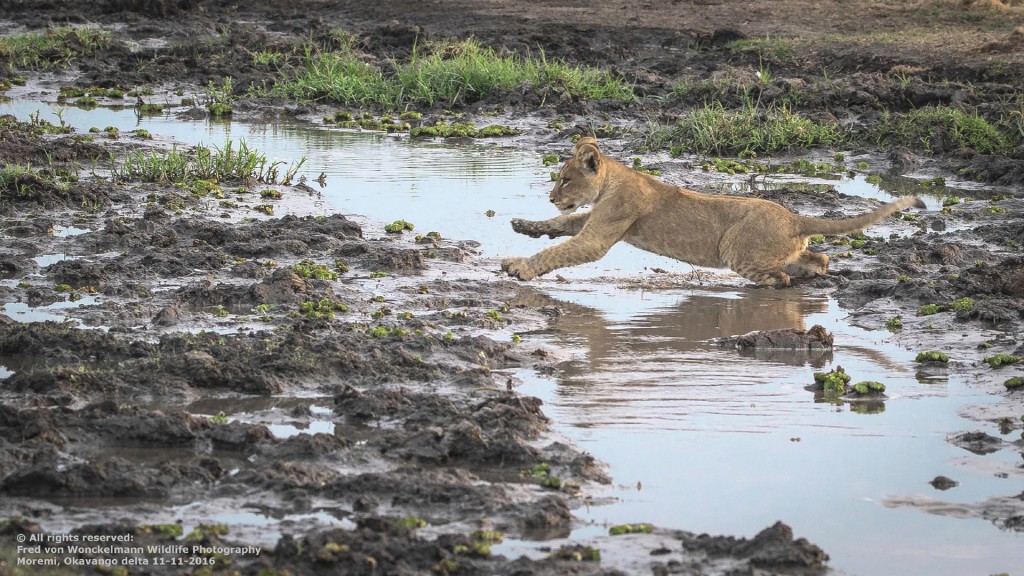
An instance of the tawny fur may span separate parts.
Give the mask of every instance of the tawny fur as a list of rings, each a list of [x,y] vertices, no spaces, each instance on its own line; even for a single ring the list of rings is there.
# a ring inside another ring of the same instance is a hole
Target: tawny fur
[[[514,231],[534,237],[572,236],[568,241],[543,250],[529,258],[511,258],[501,261],[502,270],[525,281],[559,268],[591,262],[603,257],[614,244],[622,240],[633,246],[697,266],[729,268],[759,285],[779,287],[789,286],[792,278],[805,278],[827,274],[829,259],[826,255],[805,250],[810,236],[844,234],[859,231],[902,209],[924,206],[916,197],[904,197],[857,217],[839,220],[826,220],[800,216],[775,203],[759,199],[708,195],[667,184],[649,175],[640,173],[601,153],[594,138],[580,138],[573,155],[562,168],[549,198],[564,214],[545,221],[511,220]],[[587,203],[593,207],[589,212],[572,213]]]

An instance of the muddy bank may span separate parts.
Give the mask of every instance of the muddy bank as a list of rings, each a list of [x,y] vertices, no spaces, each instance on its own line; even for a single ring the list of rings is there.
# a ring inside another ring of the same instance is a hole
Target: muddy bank
[[[6,322],[0,327],[0,363],[5,367],[0,412],[0,489],[5,495],[6,536],[61,534],[130,538],[135,545],[171,546],[166,553],[126,554],[147,561],[142,573],[179,573],[188,561],[219,570],[372,573],[623,573],[595,561],[603,547],[615,559],[619,545],[611,541],[556,549],[549,558],[510,560],[487,552],[490,540],[565,538],[573,525],[572,511],[610,477],[603,464],[555,436],[538,400],[515,393],[513,369],[544,368],[559,358],[557,351],[518,344],[510,333],[544,327],[552,310],[532,287],[500,278],[482,266],[471,242],[365,234],[363,227],[341,214],[255,218],[247,205],[216,205],[175,185],[106,182],[85,180],[112,192],[108,206],[83,210],[57,186],[30,186],[31,194],[4,197],[10,215],[46,211],[57,224],[71,217],[80,230],[71,236],[55,235],[51,223],[34,227],[15,216],[8,227],[6,299],[36,308],[69,302],[66,321]],[[665,549],[664,537],[677,541],[672,553],[713,574],[724,566],[747,565],[785,573],[825,570],[826,554],[802,540],[772,538],[772,550],[793,549],[777,562],[757,543],[734,553],[686,532],[646,537],[641,549]],[[34,551],[6,550],[8,560],[71,558],[71,570],[128,557],[104,551],[74,552],[52,537],[49,545]],[[202,524],[215,511],[256,514],[258,522]],[[103,503],[118,503],[117,524]],[[39,138],[63,146],[62,134]],[[9,156],[22,159],[23,149],[12,145]],[[201,552],[180,552],[185,540]]]

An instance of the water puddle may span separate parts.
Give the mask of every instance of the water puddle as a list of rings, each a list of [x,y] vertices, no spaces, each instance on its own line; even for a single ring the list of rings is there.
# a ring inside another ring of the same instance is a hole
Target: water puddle
[[[840,194],[878,200],[884,202],[888,202],[910,195],[915,195],[923,201],[929,210],[940,210],[943,205],[943,200],[950,197],[967,197],[971,195],[970,191],[966,188],[943,185],[924,185],[921,180],[904,177],[868,175],[861,173],[838,175],[833,178],[810,178],[787,175],[778,175],[769,177],[765,186],[759,184],[758,188],[809,187],[833,188]]]
[[[95,305],[98,297],[92,296],[83,296],[75,300],[58,301],[44,306],[31,306],[26,303],[18,302],[7,303],[0,306],[0,311],[18,322],[44,322],[48,321],[61,322],[68,320],[69,316],[65,312],[80,307]]]
[[[56,237],[63,237],[61,238],[71,237],[91,232],[91,230],[71,226],[53,225],[53,235]]]
[[[855,328],[831,298],[798,290],[711,289],[642,291],[585,279],[647,275],[651,267],[687,273],[692,267],[620,244],[599,262],[558,272],[572,283],[536,283],[566,311],[552,330],[524,336],[524,344],[547,343],[579,352],[551,376],[520,372],[521,391],[544,399],[546,412],[562,433],[609,465],[616,486],[603,495],[614,503],[576,510],[582,524],[571,536],[580,540],[607,532],[607,524],[649,522],[662,527],[749,537],[780,519],[828,552],[835,568],[854,574],[908,573],[949,574],[1000,572],[1008,565],[1024,565],[1024,536],[976,518],[965,519],[884,505],[891,497],[938,497],[928,482],[940,474],[959,480],[959,487],[942,493],[942,500],[968,504],[1021,492],[1019,480],[985,472],[981,459],[1020,464],[1012,449],[983,457],[971,455],[945,440],[951,432],[976,429],[980,425],[961,416],[962,407],[994,402],[960,378],[919,378],[911,351],[900,347],[900,336]],[[142,128],[183,143],[220,145],[240,138],[275,161],[294,162],[304,158],[309,183],[324,171],[325,185],[319,189],[325,210],[366,217],[366,237],[384,236],[382,225],[400,219],[414,223],[417,234],[435,230],[447,238],[477,240],[484,257],[527,256],[558,240],[532,239],[512,233],[509,218],[544,219],[558,214],[548,201],[550,167],[543,166],[540,155],[491,143],[452,145],[375,133],[343,131],[304,125],[178,120],[169,115],[137,119],[131,110],[64,108],[62,118],[83,133],[90,127]],[[263,398],[252,400],[201,401],[186,408],[192,413],[266,424],[278,438],[335,430],[327,400],[320,398]],[[710,339],[759,330],[808,327],[819,323],[836,335],[833,355],[812,358],[790,354],[745,355],[709,344]],[[857,379],[884,382],[887,398],[870,406],[819,401],[808,389],[814,371],[839,365]],[[843,193],[886,200],[905,192],[857,175],[830,182],[794,177],[793,182],[831,184]],[[8,303],[2,311],[19,321],[39,321],[34,314],[60,320],[59,309],[86,304],[86,299],[35,309]],[[0,104],[0,114],[12,113],[22,120],[38,110],[52,121],[57,105],[16,100]],[[493,551],[515,555],[536,545],[509,540]],[[924,197],[934,209],[950,191]]]
[[[1024,561],[1021,535],[982,522],[922,513],[908,506],[898,509],[886,500],[893,495],[939,495],[928,483],[938,474],[961,480],[961,485],[941,497],[966,504],[1019,493],[1019,484],[986,470],[998,460],[1000,470],[1021,465],[1015,450],[978,458],[944,441],[950,431],[977,428],[959,415],[964,404],[989,404],[999,399],[972,389],[958,378],[929,379],[918,376],[912,352],[899,347],[899,336],[852,327],[834,301],[817,294],[750,289],[641,292],[599,285],[548,288],[568,311],[550,332],[525,337],[580,350],[576,358],[548,377],[528,375],[520,391],[543,398],[546,412],[568,435],[599,459],[611,463],[615,485],[606,495],[613,503],[575,511],[586,525],[573,531],[572,540],[606,535],[609,525],[641,522],[747,536],[780,518],[830,552],[835,567],[854,574],[905,573],[955,574],[984,565],[983,559],[993,559],[993,568]],[[748,356],[710,344],[708,340],[758,330],[810,327],[817,323],[834,333],[836,344],[832,357]],[[828,370],[840,364],[855,379],[886,383],[886,399],[871,404],[822,402],[806,389],[819,362]],[[514,555],[537,548],[535,544],[510,540],[494,551]]]
[[[74,260],[76,257],[63,254],[45,254],[33,258],[33,261],[41,268],[66,260]]]
[[[319,510],[298,514],[284,514],[252,504],[252,511],[238,509],[234,502],[219,503],[201,502],[171,508],[174,517],[188,519],[182,522],[183,534],[188,535],[202,524],[224,524],[231,527],[231,537],[247,543],[251,543],[269,548],[275,546],[283,533],[293,532],[296,527],[303,530],[335,528],[353,530],[357,527],[355,522],[341,515],[343,511]]]
[[[265,425],[275,438],[284,439],[303,433],[311,435],[321,433],[334,435],[337,424],[333,419],[333,410],[327,405],[333,401],[329,398],[315,398],[272,397],[268,398],[224,399],[204,399],[187,406],[186,411],[196,415],[211,417],[227,422],[236,421]]]

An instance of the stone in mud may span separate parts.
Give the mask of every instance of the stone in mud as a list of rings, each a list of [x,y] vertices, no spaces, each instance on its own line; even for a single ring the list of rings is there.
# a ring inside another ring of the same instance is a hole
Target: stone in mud
[[[702,535],[683,540],[683,547],[692,552],[701,551],[712,557],[731,557],[747,561],[752,567],[764,570],[823,569],[829,557],[825,552],[815,545],[802,538],[794,540],[792,530],[789,526],[781,522],[777,522],[772,526],[763,530],[752,539],[730,537]]]
[[[119,271],[112,270],[108,263],[91,262],[75,259],[64,259],[46,267],[44,271],[56,284],[66,284],[74,288],[89,287],[101,287],[108,276]]]
[[[140,467],[136,463],[117,457],[66,465],[56,459],[35,463],[31,466],[17,470],[5,478],[0,485],[0,492],[12,495],[48,498],[62,497],[166,497],[174,487],[199,482],[209,484],[216,480],[205,468],[193,465],[164,464],[160,468]]]
[[[573,517],[564,498],[552,495],[543,498],[524,507],[517,507],[516,512],[523,514],[525,528],[535,535],[542,535],[546,538],[568,536]]]
[[[959,485],[959,482],[951,479],[947,477],[940,475],[941,476],[936,476],[933,480],[929,482],[935,489],[944,491]]]
[[[152,321],[154,325],[167,327],[178,324],[186,313],[184,309],[186,307],[180,302],[176,301],[172,301],[155,315]]]
[[[901,146],[892,149],[887,155],[887,159],[890,163],[890,172],[895,175],[901,175],[914,170],[920,163],[920,158],[909,149]]]
[[[342,453],[353,445],[352,441],[346,438],[332,434],[320,433],[313,434],[301,433],[278,442],[268,445],[260,445],[261,454],[267,458],[285,460],[300,458],[315,460],[334,454]]]
[[[737,337],[723,339],[715,343],[721,346],[733,345],[739,349],[824,350],[833,349],[834,336],[820,325],[814,325],[809,330],[789,329],[754,331]]]
[[[1024,159],[993,155],[984,155],[980,154],[972,156],[968,163],[958,166],[958,173],[968,179],[1000,185],[1018,185],[1024,182]]]
[[[743,356],[752,356],[758,359],[784,362],[791,364],[801,364],[808,362],[815,366],[821,366],[830,358],[834,340],[833,335],[818,324],[805,331],[798,329],[787,329],[755,331],[739,336],[714,339],[710,343],[723,347],[736,348]]]
[[[1001,439],[980,431],[966,432],[948,437],[947,441],[959,447],[976,454],[981,455],[989,454],[997,451],[1003,448],[1006,443]]]

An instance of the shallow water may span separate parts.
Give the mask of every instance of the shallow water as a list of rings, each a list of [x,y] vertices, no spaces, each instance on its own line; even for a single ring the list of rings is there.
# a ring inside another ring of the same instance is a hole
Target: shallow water
[[[48,321],[63,322],[69,318],[64,312],[69,309],[93,305],[97,303],[97,297],[90,295],[74,300],[64,300],[41,306],[31,306],[26,303],[20,302],[5,303],[0,308],[0,312],[10,317],[17,322],[44,322]]]
[[[985,521],[927,514],[910,508],[887,508],[887,499],[900,495],[924,496],[957,503],[977,503],[993,496],[1013,496],[1021,490],[1020,456],[1012,449],[979,457],[945,442],[948,433],[979,428],[958,415],[962,405],[994,402],[956,378],[933,380],[916,377],[912,353],[899,347],[895,336],[851,327],[833,300],[797,291],[736,290],[647,293],[597,286],[552,292],[553,296],[594,309],[592,315],[575,314],[542,339],[558,344],[568,342],[579,347],[580,356],[550,379],[534,376],[520,390],[544,399],[547,412],[573,439],[599,459],[611,463],[616,487],[608,492],[617,502],[575,512],[592,525],[575,530],[574,539],[606,534],[608,525],[642,521],[703,532],[750,536],[780,518],[829,553],[834,567],[853,574],[942,574],[991,573],[1024,564],[1024,535],[1002,531]],[[765,329],[807,327],[821,323],[836,336],[834,356],[825,369],[841,364],[856,380],[874,380],[887,384],[885,408],[818,402],[804,387],[812,383],[813,361],[791,357],[753,358],[708,344],[707,339]],[[927,483],[939,474],[960,480],[960,487],[939,493]],[[528,550],[526,542],[505,543],[507,552]],[[993,464],[1010,478],[995,477]]]
[[[686,273],[691,267],[620,245],[599,262],[558,272],[577,281],[568,285],[549,281],[537,283],[567,310],[553,330],[524,335],[525,343],[548,343],[576,351],[576,358],[547,378],[523,371],[521,391],[541,397],[558,430],[608,464],[616,486],[605,493],[616,502],[575,511],[584,524],[572,536],[583,539],[607,532],[607,524],[642,522],[692,531],[750,536],[780,519],[831,554],[833,568],[852,574],[989,574],[1024,565],[1024,534],[1002,531],[989,522],[891,505],[900,498],[933,498],[966,505],[1021,492],[1020,456],[1010,449],[979,457],[946,442],[949,433],[978,429],[999,432],[959,416],[962,406],[995,401],[958,378],[918,379],[911,351],[900,348],[898,336],[853,328],[832,299],[798,290],[710,289],[643,292],[588,279],[601,276],[628,277],[654,267]],[[527,255],[555,242],[514,235],[509,218],[550,218],[558,213],[546,200],[551,183],[539,155],[490,143],[451,146],[374,133],[347,132],[300,125],[180,121],[167,116],[136,119],[132,111],[64,109],[63,119],[79,128],[117,126],[123,133],[136,127],[189,144],[223,145],[228,139],[242,139],[274,160],[307,159],[302,171],[311,181],[323,170],[328,180],[318,201],[322,210],[361,215],[369,220],[366,236],[383,235],[382,225],[398,218],[415,223],[417,233],[435,230],[447,238],[477,240],[485,257]],[[836,335],[833,357],[747,356],[708,344],[710,338],[776,328],[806,328],[820,323]],[[817,365],[827,370],[841,364],[855,379],[885,382],[889,398],[877,405],[819,403],[806,387]],[[267,420],[281,438],[302,431],[330,431],[330,418],[314,411],[311,421],[323,430],[304,430],[287,421],[281,408],[254,405],[232,417]],[[37,110],[52,120],[57,106],[16,100],[0,104],[0,113],[15,113],[21,120]],[[842,192],[886,199],[888,195],[862,179],[853,179]],[[960,481],[959,487],[940,493],[927,483],[938,474]],[[495,547],[495,552],[530,552],[532,543],[511,541]],[[196,413],[218,413],[214,404],[190,407]],[[19,320],[17,307],[4,310]]]

